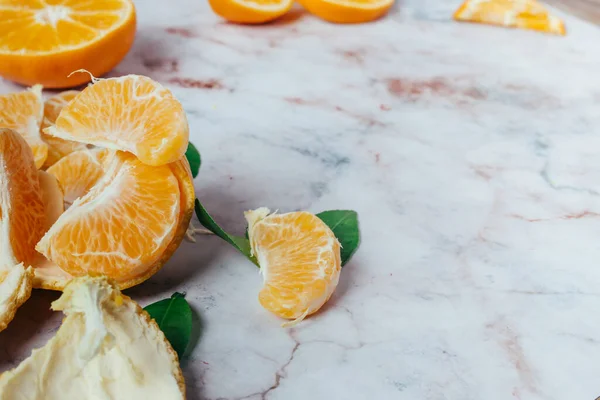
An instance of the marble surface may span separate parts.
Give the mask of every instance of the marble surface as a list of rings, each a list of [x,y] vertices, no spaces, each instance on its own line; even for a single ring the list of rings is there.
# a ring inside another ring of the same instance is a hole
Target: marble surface
[[[139,0],[139,31],[133,50],[111,75],[146,74],[168,85],[182,101],[189,116],[192,140],[203,153],[203,168],[195,182],[197,194],[218,221],[235,233],[244,231],[243,210],[264,206],[280,210],[350,208],[359,211],[363,241],[359,252],[344,269],[336,294],[322,312],[291,329],[280,328],[280,321],[263,310],[256,299],[262,281],[255,267],[215,237],[199,237],[196,244],[185,242],[161,273],[127,293],[143,304],[185,290],[196,315],[195,350],[182,362],[190,400],[330,399],[533,400],[593,399],[599,395],[600,323],[597,316],[600,305],[600,125],[600,29],[574,17],[565,16],[569,35],[563,38],[529,32],[450,22],[449,18],[459,1],[411,0],[399,2],[388,17],[376,23],[354,26],[332,26],[299,11],[276,23],[258,27],[233,26],[218,19],[203,0]],[[54,333],[62,316],[47,310],[56,293],[36,291],[9,328],[0,335],[0,370],[13,366]],[[16,89],[3,81],[0,91]]]

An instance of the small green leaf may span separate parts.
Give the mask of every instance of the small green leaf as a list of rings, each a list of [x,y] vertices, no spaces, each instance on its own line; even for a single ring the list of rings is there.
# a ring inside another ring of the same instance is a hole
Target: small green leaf
[[[341,252],[341,258],[342,266],[348,262],[359,246],[360,241],[360,237],[357,212],[350,210],[332,210],[322,212],[317,215],[323,222],[329,226],[339,241],[342,247]]]
[[[190,142],[187,149],[185,154],[190,166],[191,171],[194,178],[198,175],[201,164],[201,158],[200,154],[194,145]]]
[[[190,340],[192,328],[192,311],[183,294],[176,292],[169,299],[165,299],[149,305],[144,308],[156,322],[167,338],[178,355],[180,360],[184,354]]]
[[[251,255],[251,249],[249,240],[247,238],[238,236],[231,235],[224,231],[213,219],[197,198],[195,204],[195,211],[200,223],[207,229],[224,240],[232,245],[258,267],[258,263],[255,257]]]

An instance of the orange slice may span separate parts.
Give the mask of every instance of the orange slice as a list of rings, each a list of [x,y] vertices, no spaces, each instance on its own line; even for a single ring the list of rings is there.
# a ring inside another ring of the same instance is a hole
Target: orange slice
[[[231,22],[251,24],[259,24],[274,20],[280,17],[289,11],[293,5],[293,0],[209,0],[209,3],[214,12],[223,18]]]
[[[285,319],[292,319],[298,322],[319,310],[331,296],[338,284],[341,268],[340,244],[329,227],[315,215],[307,212],[296,212],[285,214],[269,214],[269,210],[264,208],[245,213],[248,224],[248,233],[252,250],[259,263],[264,283],[259,295],[259,301],[264,308]]]
[[[47,172],[55,177],[60,183],[64,193],[64,202],[69,206],[78,198],[86,194],[104,174],[103,163],[105,157],[109,154],[110,150],[106,149],[97,149],[87,150],[77,151],[67,155],[46,170]]]
[[[85,89],[63,108],[53,126],[46,128],[45,133],[59,138],[133,153],[143,162],[150,165],[164,165],[178,160],[185,155],[189,138],[189,130],[186,116],[182,106],[169,90],[149,78],[135,75],[100,80]]]
[[[129,50],[133,42],[136,26],[135,10],[132,1],[128,0],[0,0],[0,76],[28,86],[37,83],[52,88],[73,87],[89,81],[89,76],[79,75],[68,78],[69,73],[77,69],[86,69],[98,77],[109,71],[121,61]]]
[[[42,133],[42,138],[48,145],[48,156],[44,164],[45,169],[49,167],[68,154],[78,150],[86,149],[86,145],[81,143],[65,140],[51,136]],[[44,104],[44,117],[42,123],[42,130],[54,124],[60,112],[79,92],[73,90],[60,93],[46,100]]]
[[[42,86],[36,85],[29,90],[0,96],[0,128],[9,128],[14,130],[24,138],[31,148],[33,152],[36,167],[41,168],[47,158],[48,150],[47,144],[42,141],[39,130],[43,115]]]
[[[46,226],[46,212],[43,201],[37,170],[34,164],[33,157],[31,150],[23,138],[15,132],[9,129],[0,129],[0,245],[2,249],[0,253],[0,266],[11,266],[23,262],[28,266],[36,259],[35,244],[43,236]]]
[[[327,21],[337,23],[357,23],[373,21],[385,15],[393,5],[394,0],[300,0],[300,3],[311,13]]]
[[[63,271],[73,276],[103,274],[117,281],[122,288],[130,287],[148,278],[160,268],[179,244],[189,224],[194,201],[193,186],[190,195],[191,177],[188,166],[181,161],[170,165],[158,166],[145,165],[132,155],[124,152],[110,152],[102,162],[104,174],[88,192],[75,200],[69,209],[64,212],[36,246],[37,250]]]
[[[461,21],[483,23],[501,26],[535,30],[562,35],[565,35],[565,27],[563,21],[557,17],[550,15],[543,5],[534,0],[466,0],[454,14],[454,20]]]

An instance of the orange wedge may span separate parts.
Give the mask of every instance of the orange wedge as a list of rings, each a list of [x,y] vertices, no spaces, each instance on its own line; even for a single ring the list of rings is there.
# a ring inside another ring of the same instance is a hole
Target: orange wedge
[[[185,113],[182,106],[169,90],[147,77],[134,75],[99,80],[85,89],[63,108],[53,126],[44,129],[44,133],[62,139],[130,152],[136,155],[140,161],[149,165],[164,165],[181,159],[185,154],[189,138],[189,129]]]
[[[0,96],[0,128],[9,128],[14,130],[24,138],[32,149],[36,167],[41,168],[47,158],[48,150],[48,146],[41,138],[39,130],[43,115],[42,86],[36,85],[29,90]]]
[[[78,69],[85,69],[98,76],[108,72],[122,60],[132,45],[136,27],[135,9],[131,0],[0,0],[0,76],[28,86],[37,83],[52,88],[72,87],[88,82],[90,76],[80,75],[67,78],[71,72]]]
[[[162,166],[147,166],[129,153],[111,150],[102,161],[103,176],[82,196],[76,199],[68,210],[64,212],[36,246],[37,250],[63,271],[73,276],[103,274],[117,281],[121,288],[130,287],[148,278],[160,268],[178,246],[189,224],[193,207],[194,197],[189,168],[185,160]]]
[[[277,19],[289,11],[293,5],[293,0],[209,0],[209,3],[214,12],[223,18],[231,22],[247,24],[258,24],[268,22]]]
[[[45,168],[49,167],[68,154],[75,151],[85,149],[86,145],[81,143],[69,141],[47,135],[42,132],[42,138],[48,145],[48,156],[44,164]],[[54,124],[62,108],[68,104],[79,92],[71,90],[60,93],[46,100],[44,104],[44,117],[42,123],[42,130]]]
[[[466,0],[454,14],[454,20],[461,21],[483,23],[508,27],[534,30],[562,35],[565,35],[566,31],[563,21],[557,17],[550,15],[543,5],[534,0]]]
[[[307,212],[296,212],[285,214],[269,214],[269,210],[264,208],[245,213],[248,224],[248,233],[252,250],[258,261],[264,281],[264,284],[259,294],[259,301],[264,308],[283,318],[292,320],[296,323],[319,310],[331,296],[337,286],[341,269],[340,245],[334,234],[328,226],[316,216]]]
[[[20,135],[9,129],[0,129],[0,245],[2,249],[0,253],[0,266],[11,266],[22,262],[30,266],[37,257],[34,247],[37,242],[44,234],[46,227],[46,213],[38,176],[38,171],[35,166],[31,149]]]
[[[110,150],[106,149],[98,149],[86,150],[88,149],[74,152],[64,157],[47,169],[47,172],[56,178],[60,184],[64,192],[64,202],[69,206],[78,198],[86,194],[104,174],[103,163],[105,157],[109,154]]]
[[[300,0],[300,3],[311,13],[327,21],[337,23],[359,23],[373,21],[385,15],[393,5],[394,0]]]

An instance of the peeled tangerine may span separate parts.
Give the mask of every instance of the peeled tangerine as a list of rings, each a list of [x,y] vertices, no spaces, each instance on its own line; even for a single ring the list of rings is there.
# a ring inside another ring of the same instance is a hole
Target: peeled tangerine
[[[52,303],[52,309],[63,311],[66,316],[56,335],[43,347],[36,350],[16,368],[0,375],[0,400],[24,399],[39,400],[120,399],[168,400],[185,399],[185,386],[177,355],[153,319],[135,302],[120,292],[116,285],[105,278],[82,277],[72,280],[60,298]]]
[[[142,163],[134,155],[120,151],[108,150],[85,150],[69,154],[48,170],[65,186],[65,198],[73,202],[43,236],[35,248],[50,261],[36,267],[34,287],[61,290],[67,281],[75,276],[89,275],[105,275],[116,281],[122,289],[133,286],[149,278],[160,268],[179,246],[189,224],[195,197],[188,162],[184,159],[163,166],[150,166]],[[77,175],[81,178],[82,187],[75,184]]]
[[[34,263],[38,256],[34,248],[36,243],[43,235],[45,231],[62,210],[62,197],[55,179],[36,169],[31,149],[22,137],[12,130],[0,128],[0,328],[1,332],[13,318],[17,308],[29,298],[31,292],[33,276],[33,269],[25,267]]]
[[[248,234],[253,254],[257,258],[264,281],[264,285],[259,294],[259,301],[264,308],[281,317],[293,321],[285,325],[295,324],[319,310],[331,296],[337,286],[341,270],[340,244],[331,230],[320,218],[308,212],[295,212],[284,214],[271,214],[266,207],[244,213],[248,222]]]

